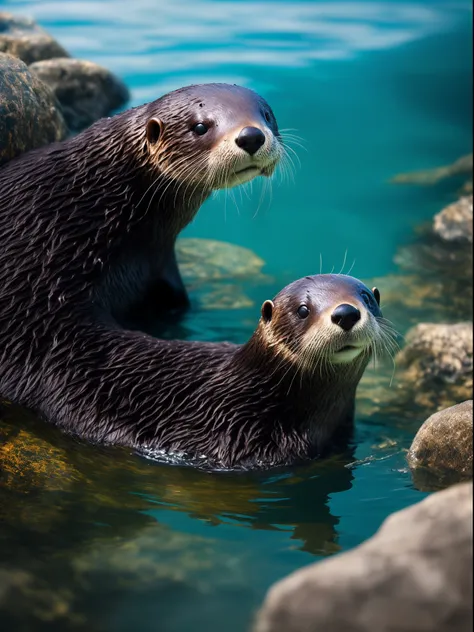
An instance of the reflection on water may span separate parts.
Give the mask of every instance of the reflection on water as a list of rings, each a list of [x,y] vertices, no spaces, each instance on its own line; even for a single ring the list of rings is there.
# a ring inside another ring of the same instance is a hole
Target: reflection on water
[[[2,468],[0,483],[0,573],[8,573],[9,579],[0,595],[0,609],[5,622],[11,610],[12,622],[24,617],[24,626],[38,619],[56,629],[74,629],[96,617],[95,606],[98,599],[103,605],[96,630],[103,629],[105,614],[122,607],[130,614],[140,601],[148,603],[153,593],[158,601],[156,616],[168,599],[197,601],[198,615],[206,620],[213,613],[206,629],[219,630],[226,610],[215,612],[216,604],[236,599],[245,603],[247,611],[256,604],[260,591],[252,580],[252,543],[248,552],[240,550],[239,540],[250,541],[252,532],[262,532],[257,541],[264,543],[266,532],[275,534],[268,542],[321,556],[338,551],[336,527],[339,519],[331,514],[328,503],[329,495],[350,489],[353,471],[345,466],[355,459],[352,450],[321,463],[313,463],[294,472],[250,473],[214,475],[191,468],[159,465],[134,456],[121,449],[96,448],[78,442],[8,406],[4,406],[0,428]],[[189,532],[179,515],[188,516],[201,525]],[[232,535],[222,538],[220,531],[208,527],[226,526]],[[173,621],[177,612],[168,604]],[[247,535],[238,535],[243,526]]]
[[[189,467],[161,465],[136,456],[123,449],[90,446],[65,435],[15,407],[3,404],[0,425],[0,576],[5,577],[0,595],[0,620],[15,629],[56,630],[129,630],[136,615],[144,622],[140,629],[153,630],[158,616],[164,629],[188,630],[196,619],[205,630],[244,630],[249,617],[271,580],[312,559],[340,551],[339,516],[330,509],[330,498],[351,490],[358,465],[354,447],[328,459],[292,469],[257,472],[212,474]],[[366,445],[370,458],[359,451],[359,465],[377,464],[400,453],[400,444],[396,440],[390,445]],[[376,436],[368,422],[358,441],[362,446]],[[236,611],[231,624],[227,620],[229,607]],[[187,615],[178,604],[185,602]]]
[[[71,501],[84,508],[80,519],[86,522],[114,523],[114,512],[137,514],[137,525],[148,522],[150,514],[160,521],[160,513],[172,511],[184,512],[211,525],[235,522],[252,529],[268,529],[292,532],[292,538],[300,541],[300,547],[318,555],[337,548],[334,527],[338,521],[331,517],[327,504],[329,494],[349,490],[353,476],[347,465],[355,460],[353,449],[320,462],[298,467],[295,471],[274,469],[270,472],[222,472],[217,474],[183,465],[169,465],[143,459],[120,448],[93,447],[63,435],[55,429],[46,427],[29,414],[9,405],[4,405],[2,411],[2,492],[30,498],[24,507],[1,504],[7,510],[3,520],[16,522],[15,511],[20,521],[26,507],[35,512],[30,494],[38,501],[45,495],[53,494],[64,508]],[[38,522],[33,521],[31,527],[43,532],[66,518],[56,505],[46,516],[39,510]],[[321,526],[321,533],[314,529],[306,534],[303,524]],[[92,532],[98,526],[91,523]]]

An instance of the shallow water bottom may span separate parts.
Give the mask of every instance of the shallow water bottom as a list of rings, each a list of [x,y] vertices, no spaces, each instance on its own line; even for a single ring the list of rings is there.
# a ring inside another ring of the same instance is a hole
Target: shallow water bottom
[[[413,432],[413,422],[400,418],[389,420],[368,414],[358,417],[354,444],[342,453],[304,465],[261,472],[208,472],[187,466],[158,463],[121,449],[92,446],[65,435],[23,411],[3,405],[0,429],[2,468],[0,480],[0,619],[5,630],[49,630],[128,631],[140,621],[140,630],[172,630],[241,631],[247,628],[270,583],[303,565],[357,545],[372,534],[395,506],[404,507],[425,496],[413,487],[404,456]]]

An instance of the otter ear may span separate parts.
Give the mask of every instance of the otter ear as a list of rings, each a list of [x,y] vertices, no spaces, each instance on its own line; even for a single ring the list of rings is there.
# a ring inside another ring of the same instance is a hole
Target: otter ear
[[[380,302],[381,296],[379,291],[377,287],[375,287],[371,289],[373,293],[376,301],[379,306],[380,306]]]
[[[271,300],[266,300],[263,304],[261,309],[261,313],[263,321],[267,323],[271,321],[274,304]]]
[[[152,118],[148,120],[146,128],[146,136],[147,140],[151,145],[155,144],[158,140],[161,134],[163,125],[160,119],[156,118]]]

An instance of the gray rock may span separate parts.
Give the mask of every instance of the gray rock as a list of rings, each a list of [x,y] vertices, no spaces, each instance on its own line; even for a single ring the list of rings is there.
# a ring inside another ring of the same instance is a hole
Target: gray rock
[[[67,134],[67,128],[55,97],[47,86],[29,71],[27,66],[20,59],[0,52],[0,165],[24,152],[65,138]]]
[[[442,487],[464,479],[472,479],[473,473],[473,403],[471,399],[462,403],[436,413],[429,417],[423,424],[416,435],[408,453],[407,458],[409,465],[412,470],[414,481],[418,488],[425,489]]]
[[[468,174],[472,175],[473,167],[473,154],[469,154],[461,157],[454,162],[448,165],[444,165],[440,167],[408,173],[399,174],[390,180],[394,183],[399,184],[433,185],[447,178]]]
[[[27,64],[30,64],[40,60],[49,59],[55,57],[68,57],[68,53],[49,34],[36,24],[34,20],[18,17],[6,12],[0,12],[0,52],[8,53],[19,58]]]
[[[442,383],[466,385],[469,389],[472,384],[473,362],[473,327],[471,322],[454,324],[436,324],[422,323],[409,330],[406,336],[406,347],[397,355],[397,361],[399,365],[407,370],[406,376],[410,379],[414,388],[423,389],[435,388]]]
[[[473,556],[472,527],[472,483],[464,483],[432,495],[418,504],[389,517],[374,537],[355,549],[298,571],[272,587],[258,616],[255,632],[469,632],[473,624],[472,601],[472,561]]]
[[[111,72],[95,63],[68,58],[56,58],[44,61],[40,61],[30,65],[30,70],[51,88],[61,105],[63,114],[70,129],[74,131],[81,130],[125,104],[129,98],[129,92],[124,83]]]
[[[433,229],[436,235],[442,239],[449,242],[467,242],[472,244],[473,240],[473,195],[467,197],[463,197],[454,203],[449,205],[434,217]]]

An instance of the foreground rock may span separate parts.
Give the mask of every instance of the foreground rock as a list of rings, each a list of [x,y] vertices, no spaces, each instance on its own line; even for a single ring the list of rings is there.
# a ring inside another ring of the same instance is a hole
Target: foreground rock
[[[425,421],[418,432],[407,455],[408,462],[413,474],[414,481],[418,488],[427,489],[442,487],[464,479],[472,479],[473,473],[473,400],[469,400],[434,414]]]
[[[433,228],[436,235],[443,240],[450,242],[466,242],[472,244],[473,238],[473,196],[469,196],[458,199],[458,201],[448,206],[435,216]]]
[[[352,551],[297,571],[271,589],[258,616],[255,632],[404,632],[425,632],[432,629],[438,632],[467,632],[472,630],[472,516],[472,483],[465,483],[433,495],[414,506],[389,517],[374,537]]]
[[[31,19],[18,17],[6,12],[0,12],[0,52],[8,53],[19,58],[27,64],[31,64],[37,61],[58,57],[68,57],[68,53],[45,31],[40,27]]]
[[[24,152],[65,138],[67,134],[67,128],[63,117],[59,109],[59,105],[51,91],[42,81],[32,74],[24,63],[17,58],[0,52],[0,75],[2,80],[0,84],[0,165]]]
[[[30,70],[49,86],[61,105],[62,111],[69,128],[73,131],[79,131],[124,105],[129,99],[129,91],[123,82],[108,70],[92,62],[66,58],[59,58],[36,62],[30,66]]]

